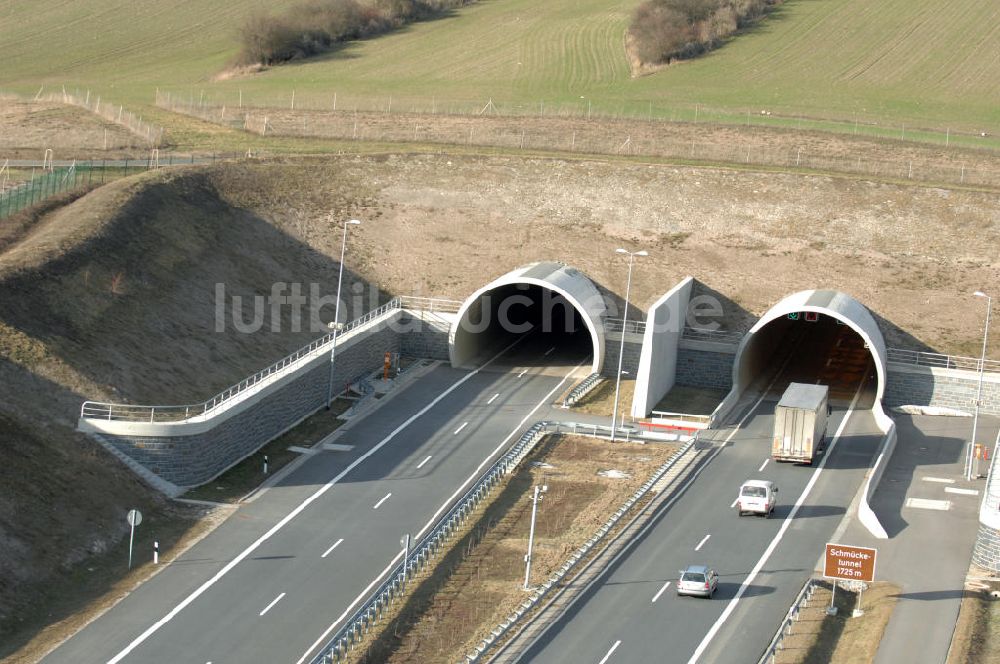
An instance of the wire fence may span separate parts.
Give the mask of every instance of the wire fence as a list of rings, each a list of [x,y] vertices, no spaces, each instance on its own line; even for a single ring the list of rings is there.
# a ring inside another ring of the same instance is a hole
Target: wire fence
[[[155,125],[144,119],[141,115],[124,108],[123,105],[114,103],[102,98],[100,94],[93,93],[89,90],[76,90],[69,92],[64,88],[59,92],[41,95],[41,89],[35,99],[74,105],[84,108],[102,117],[108,121],[126,129],[139,140],[127,147],[161,147],[165,142],[165,132],[163,126]],[[105,145],[105,150],[110,146]]]
[[[1000,187],[1000,144],[991,132],[962,132],[908,129],[904,125],[887,130],[883,123],[856,121],[851,127],[832,121],[816,121],[749,112],[738,122],[730,110],[696,110],[697,122],[675,110],[668,118],[651,104],[649,114],[610,114],[541,102],[534,110],[522,105],[441,101],[400,103],[387,98],[380,103],[357,99],[351,111],[328,101],[325,110],[307,102],[257,100],[252,107],[245,99],[234,105],[209,101],[205,96],[180,98],[164,92],[157,96],[158,106],[259,135],[385,142],[415,142],[502,148],[511,150],[550,151],[650,157],[828,172],[845,172],[874,178],[993,187]],[[841,132],[824,138],[780,130],[796,128]]]

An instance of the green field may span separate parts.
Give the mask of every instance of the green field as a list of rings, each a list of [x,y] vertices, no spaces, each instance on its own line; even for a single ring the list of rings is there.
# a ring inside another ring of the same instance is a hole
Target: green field
[[[774,122],[796,123],[798,115],[898,128],[949,128],[953,131],[1000,133],[1000,3],[982,0],[954,0],[948,4],[927,0],[788,0],[761,24],[707,56],[638,78],[632,78],[624,50],[624,34],[635,0],[483,0],[442,19],[414,25],[392,35],[349,45],[325,57],[227,81],[212,81],[238,49],[237,29],[248,12],[263,5],[275,12],[292,1],[182,0],[177,2],[101,0],[40,0],[32,3],[0,2],[0,52],[5,53],[0,88],[25,93],[66,88],[90,89],[112,101],[134,105],[153,103],[155,89],[190,98],[237,105],[241,91],[246,104],[289,105],[293,90],[300,105],[331,107],[336,93],[340,108],[388,106],[418,109],[474,108],[492,98],[504,111],[650,115],[678,119],[714,119],[732,122],[770,110]]]

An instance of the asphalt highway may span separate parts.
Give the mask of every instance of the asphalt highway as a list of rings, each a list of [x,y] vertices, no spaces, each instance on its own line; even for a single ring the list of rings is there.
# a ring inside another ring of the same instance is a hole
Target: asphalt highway
[[[763,400],[754,407],[738,430],[724,433],[717,456],[707,458],[698,477],[673,504],[668,503],[648,530],[638,537],[556,623],[536,639],[518,661],[531,663],[706,662],[744,664],[758,660],[804,582],[810,577],[826,542],[833,536],[862,481],[882,436],[870,411],[835,409],[829,427],[830,436],[840,429],[840,435],[822,467],[775,463],[769,459],[775,400]],[[775,480],[779,488],[779,503],[772,517],[738,516],[733,506],[741,483],[752,478]],[[715,568],[721,579],[713,600],[678,596],[674,592],[679,570],[691,564],[705,564]]]
[[[400,537],[409,532],[416,541],[506,447],[571,383],[566,378],[586,356],[565,363],[558,375],[549,367],[505,365],[473,372],[440,366],[353,427],[336,442],[355,446],[352,452],[319,452],[253,502],[242,506],[219,528],[45,658],[47,664],[91,662],[141,662],[145,664],[252,662],[297,662],[307,659],[401,557]]]

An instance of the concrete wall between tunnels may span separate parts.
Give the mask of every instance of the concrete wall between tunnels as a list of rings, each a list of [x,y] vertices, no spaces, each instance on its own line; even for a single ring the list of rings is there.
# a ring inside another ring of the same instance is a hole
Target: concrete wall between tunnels
[[[591,372],[601,372],[605,362],[605,333],[603,320],[606,310],[604,298],[590,279],[576,269],[557,262],[539,262],[520,267],[488,283],[466,299],[460,308],[449,334],[449,353],[452,366],[463,367],[491,352],[499,351],[505,343],[513,343],[526,325],[535,325],[547,332],[564,332],[564,326],[579,324],[585,329],[579,331],[589,337],[592,353]],[[567,311],[573,322],[564,322]]]

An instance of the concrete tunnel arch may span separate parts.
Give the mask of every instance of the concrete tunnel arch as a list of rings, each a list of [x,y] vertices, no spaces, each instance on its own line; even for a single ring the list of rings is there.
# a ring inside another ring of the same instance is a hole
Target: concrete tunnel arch
[[[853,330],[864,343],[875,365],[876,380],[873,409],[882,414],[881,402],[885,391],[887,370],[886,347],[882,332],[868,308],[846,293],[830,290],[806,290],[789,295],[770,308],[743,337],[737,349],[733,364],[732,389],[715,413],[722,415],[734,406],[756,378],[769,368],[765,364],[773,355],[781,339],[773,333],[775,322],[783,319],[788,321],[788,314],[816,313],[833,319]]]
[[[539,293],[566,307],[571,307],[574,319],[582,324],[581,334],[587,334],[592,348],[591,372],[600,372],[605,354],[605,336],[603,320],[606,310],[605,300],[592,281],[578,270],[559,262],[537,262],[520,267],[492,281],[476,291],[463,302],[449,332],[449,358],[453,367],[464,367],[481,355],[490,332],[496,332],[495,327],[481,330],[485,304],[490,307],[489,311],[495,320],[501,300],[507,295],[516,294],[537,297]]]

